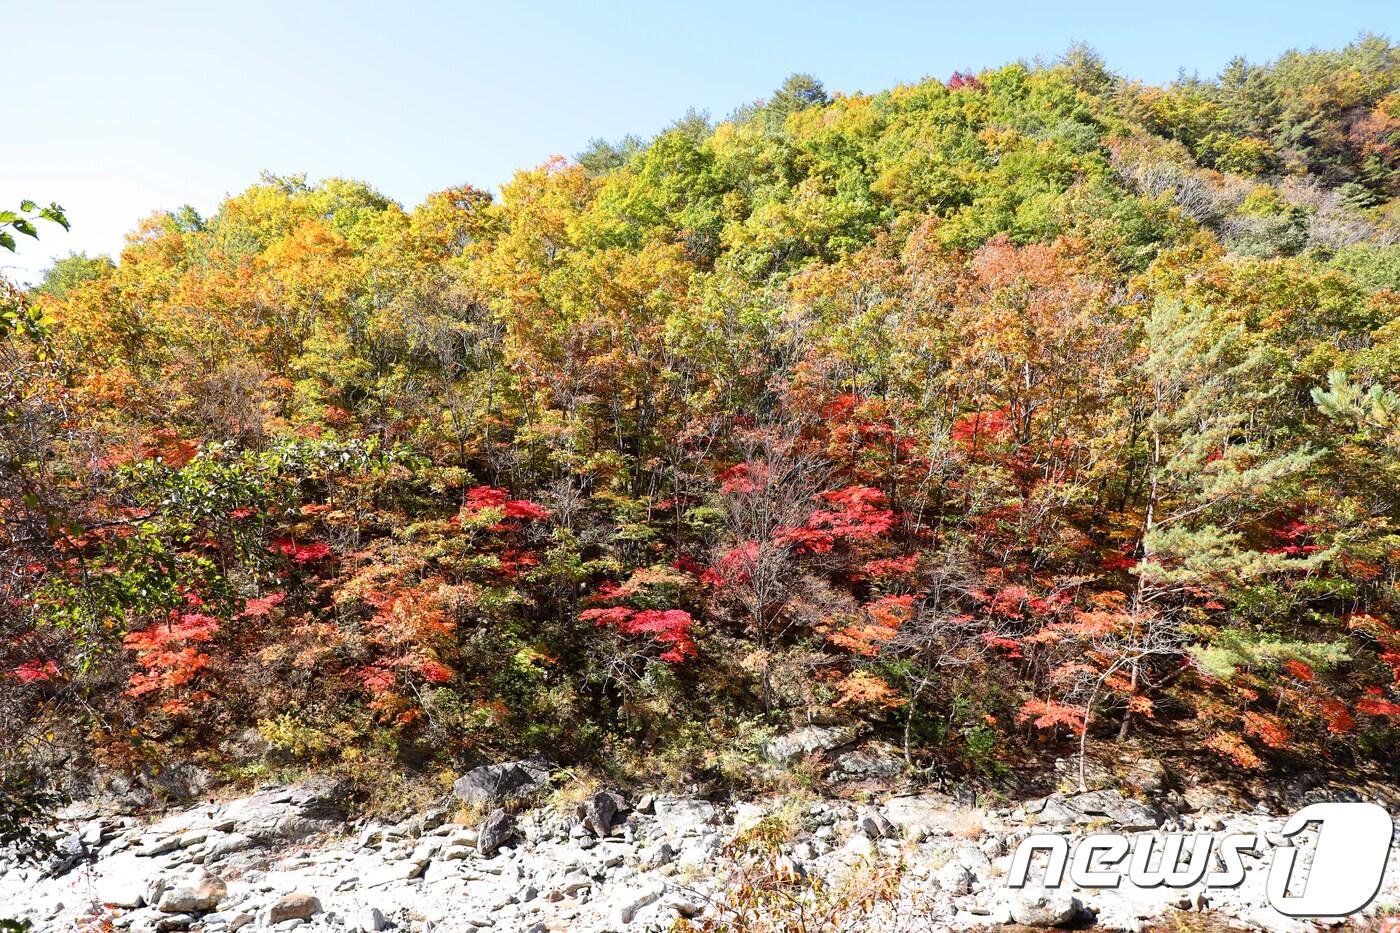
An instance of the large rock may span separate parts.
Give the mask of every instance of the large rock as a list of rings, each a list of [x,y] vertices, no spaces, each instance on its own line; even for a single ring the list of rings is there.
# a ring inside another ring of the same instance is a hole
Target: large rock
[[[160,911],[166,913],[198,913],[210,911],[227,895],[227,886],[222,879],[202,868],[198,868],[188,876],[177,880],[161,894],[157,906]]]
[[[343,804],[344,784],[330,779],[316,779],[296,786],[269,788],[231,803],[225,808],[223,816],[237,823],[239,833],[258,843],[299,840],[309,836],[338,829],[345,817]]]
[[[1161,825],[1164,817],[1155,807],[1125,797],[1116,791],[1102,790],[1070,795],[1054,794],[1035,806],[1026,806],[1027,811],[1037,813],[1040,822],[1053,825],[1066,826],[1100,823],[1107,823],[1127,832],[1151,830]]]
[[[906,763],[901,753],[893,746],[886,743],[874,743],[869,746],[841,754],[836,760],[829,775],[833,780],[889,780],[900,776],[906,768]]]
[[[675,837],[679,837],[689,831],[697,830],[713,823],[719,818],[719,812],[714,803],[704,800],[670,797],[657,797],[653,802],[653,808],[657,817],[658,825],[667,833]]]
[[[775,739],[764,746],[764,754],[772,762],[779,765],[786,765],[814,753],[829,751],[854,741],[859,735],[854,728],[842,726],[806,726]]]
[[[45,873],[53,877],[65,874],[82,861],[89,857],[89,851],[80,834],[75,832],[64,835],[56,841],[53,853],[47,860],[44,867]]]
[[[1157,759],[1125,757],[1116,762],[1112,768],[1105,764],[1091,760],[1084,761],[1083,779],[1088,791],[1119,788],[1148,795],[1160,794],[1166,790],[1169,783],[1166,767]],[[1078,788],[1080,780],[1079,758],[1075,757],[1055,759],[1054,766],[1064,788]]]
[[[457,798],[469,806],[504,803],[509,800],[527,796],[548,786],[549,780],[549,765],[543,758],[536,758],[479,767],[468,772],[455,781],[453,791]]]
[[[1067,892],[1043,890],[1021,891],[1011,898],[1010,908],[1012,919],[1022,925],[1041,928],[1066,926],[1073,923],[1081,908],[1080,902]]]
[[[582,826],[594,835],[600,838],[607,836],[610,831],[616,815],[627,807],[624,799],[616,793],[602,791],[595,794],[577,806],[577,816]]]
[[[160,869],[154,862],[128,851],[100,860],[96,865],[94,883],[97,899],[100,903],[124,909],[134,909],[146,902],[146,893],[153,877],[158,877]]]
[[[146,892],[151,889],[151,882],[160,880],[164,866],[128,850],[99,860],[95,865],[92,880],[100,903],[128,909],[137,908],[143,904],[151,904]],[[156,887],[154,896],[158,898],[165,887]]]
[[[960,811],[949,797],[942,795],[918,795],[892,798],[884,804],[884,817],[908,836],[920,836],[936,829],[953,825],[960,815]]]
[[[201,919],[206,930],[218,930],[222,933],[235,933],[254,923],[255,917],[246,911],[235,909],[228,910],[204,915]]]
[[[206,863],[216,862],[232,854],[246,850],[254,846],[253,840],[239,832],[219,835],[205,842],[202,849]]]
[[[283,895],[267,909],[263,922],[268,927],[291,919],[310,920],[313,915],[321,912],[322,908],[320,901],[315,895],[305,892],[295,891]]]
[[[516,827],[514,818],[503,809],[496,809],[478,827],[477,850],[482,857],[491,857],[508,841],[515,835]]]

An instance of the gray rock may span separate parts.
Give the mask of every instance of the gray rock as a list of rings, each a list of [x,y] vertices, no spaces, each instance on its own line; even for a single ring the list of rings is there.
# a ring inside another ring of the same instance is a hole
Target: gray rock
[[[871,810],[862,815],[857,822],[858,829],[864,834],[872,839],[882,838],[893,833],[893,825],[877,811]]]
[[[199,913],[212,910],[227,894],[227,886],[222,879],[202,868],[197,868],[191,874],[177,880],[160,895],[157,906],[161,912],[174,914]]]
[[[1163,823],[1164,815],[1153,806],[1126,798],[1115,790],[1100,790],[1070,795],[1056,794],[1044,799],[1037,812],[1029,803],[1025,810],[1038,813],[1040,821],[1048,824],[1065,826],[1106,821],[1125,831],[1143,831],[1157,828]]]
[[[122,852],[100,860],[96,863],[93,880],[97,900],[101,903],[128,909],[133,909],[152,902],[148,895],[153,880],[159,880],[161,866],[149,859],[137,857],[134,852]],[[164,886],[154,890],[157,900]]]
[[[225,816],[235,821],[240,833],[259,843],[299,840],[315,834],[333,831],[341,827],[345,816],[343,809],[344,783],[331,779],[316,779],[295,786],[270,788],[233,802],[225,810]]]
[[[207,862],[214,862],[222,859],[229,855],[252,848],[255,844],[249,837],[240,833],[231,833],[217,836],[205,843],[202,852]]]
[[[1072,923],[1081,909],[1079,900],[1066,892],[1041,890],[1019,892],[1011,899],[1010,906],[1011,917],[1015,922],[1032,927],[1061,927]]]
[[[889,779],[897,777],[904,772],[907,763],[894,747],[881,743],[870,747],[858,749],[841,755],[837,758],[830,773],[831,777],[838,780],[854,780]]]
[[[921,795],[922,796],[895,797],[885,802],[883,812],[889,822],[903,830],[906,835],[913,837],[924,835],[935,829],[940,829],[952,821],[956,815],[951,800],[945,796]]]
[[[180,848],[191,848],[202,843],[209,838],[209,829],[200,829],[190,830],[180,835],[178,839]]]
[[[1101,817],[1111,820],[1125,831],[1142,831],[1156,828],[1163,822],[1163,815],[1154,807],[1125,797],[1121,794],[1111,791],[1100,791],[1077,795],[1073,799],[1073,806],[1088,818]]]
[[[477,850],[484,857],[491,857],[516,834],[516,826],[514,818],[503,809],[496,809],[478,827]]]
[[[621,795],[604,791],[596,793],[578,805],[576,812],[582,826],[599,838],[606,837],[611,829],[615,817],[626,805]]]
[[[130,909],[141,907],[145,902],[145,885],[143,881],[125,877],[99,877],[95,884],[98,903],[117,908]]]
[[[458,861],[468,859],[476,844],[476,839],[474,836],[470,845],[461,845],[457,844],[449,845],[439,852],[437,857],[439,861]]]
[[[92,820],[83,826],[79,835],[83,844],[90,848],[95,848],[101,845],[104,839],[112,835],[107,827],[101,820]]]
[[[169,931],[182,931],[191,929],[199,919],[196,915],[188,914],[165,914],[154,919],[148,928],[155,933],[169,933]]]
[[[974,879],[971,871],[964,865],[958,862],[949,862],[936,872],[935,881],[944,892],[952,896],[960,896],[970,893]]]
[[[808,726],[795,730],[764,745],[764,754],[772,762],[779,765],[786,765],[807,755],[831,750],[854,741],[858,736],[857,730],[849,727],[839,726],[828,727]]]
[[[549,764],[542,757],[479,767],[467,772],[454,782],[453,792],[459,800],[470,806],[497,804],[527,796],[548,786],[549,780]]]
[[[667,891],[664,883],[656,882],[638,891],[629,893],[623,899],[618,908],[617,919],[621,925],[630,924],[640,910],[656,902]]]
[[[145,837],[135,851],[136,855],[143,857],[154,857],[179,849],[179,837],[175,835],[163,835],[161,836]]]
[[[868,837],[861,833],[855,833],[850,836],[842,848],[842,851],[851,857],[867,859],[873,858],[876,853],[875,843]]]
[[[224,933],[234,933],[254,922],[254,916],[244,911],[236,910],[229,910],[205,915],[203,921],[205,929],[213,929],[221,927]]]
[[[649,870],[653,870],[669,863],[674,860],[676,854],[672,846],[666,842],[662,842],[661,844],[650,850],[643,856],[642,865]]]
[[[67,873],[82,861],[89,857],[89,850],[80,833],[74,832],[63,836],[56,841],[54,853],[45,862],[45,873],[52,877],[57,877]]]
[[[667,832],[673,835],[700,828],[714,822],[718,816],[718,812],[714,804],[708,801],[668,797],[659,797],[654,800],[653,807],[659,823],[666,828]]]

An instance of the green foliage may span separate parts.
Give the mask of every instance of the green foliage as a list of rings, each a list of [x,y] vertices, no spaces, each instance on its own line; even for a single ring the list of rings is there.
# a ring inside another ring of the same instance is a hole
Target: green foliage
[[[58,260],[47,270],[41,283],[34,290],[35,294],[44,295],[61,301],[75,288],[108,275],[115,269],[115,265],[108,256],[89,257],[86,253],[70,253],[68,256]]]
[[[17,211],[13,210],[0,211],[0,246],[12,252],[16,251],[16,242],[13,235],[17,233],[37,239],[39,235],[36,221],[48,221],[62,226],[66,231],[70,227],[62,207],[55,203],[42,207],[30,200],[23,200]]]
[[[1323,642],[1288,641],[1263,633],[1232,629],[1219,633],[1210,645],[1191,645],[1190,652],[1204,670],[1216,677],[1227,678],[1242,670],[1276,669],[1281,662],[1291,660],[1300,661],[1321,672],[1333,668],[1351,659],[1347,643],[1343,641]]]

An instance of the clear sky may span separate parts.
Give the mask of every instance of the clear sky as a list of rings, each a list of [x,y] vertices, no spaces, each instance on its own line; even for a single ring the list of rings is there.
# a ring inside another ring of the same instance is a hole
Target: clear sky
[[[552,154],[575,155],[594,136],[650,135],[694,106],[717,117],[768,93],[793,71],[811,71],[832,90],[853,92],[1060,53],[1074,41],[1088,42],[1121,74],[1164,83],[1183,70],[1212,76],[1236,53],[1261,62],[1291,47],[1342,46],[1364,30],[1400,36],[1400,0],[1160,0],[1154,3],[1009,0],[942,2],[767,2],[752,0],[491,3],[330,0],[136,0],[0,0],[0,30],[6,54],[0,108],[7,138],[0,148],[0,206],[27,198],[60,202],[69,211],[73,232],[46,231],[41,243],[24,242],[17,258],[0,257],[9,275],[27,280],[67,251],[119,252],[124,232],[153,210],[190,203],[203,212],[257,179],[260,171],[360,178],[411,207],[430,191],[467,181],[494,190],[518,168],[537,164]]]

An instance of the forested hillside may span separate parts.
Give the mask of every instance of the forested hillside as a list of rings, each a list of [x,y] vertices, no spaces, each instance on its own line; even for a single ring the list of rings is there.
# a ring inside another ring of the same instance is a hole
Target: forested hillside
[[[531,751],[655,780],[747,780],[764,739],[806,721],[862,722],[931,774],[989,774],[1088,742],[1195,748],[1222,770],[1393,766],[1400,711],[1400,48],[1369,36],[1340,51],[1304,52],[1158,88],[1120,77],[1083,49],[1050,66],[1013,65],[866,94],[836,95],[804,75],[719,124],[693,113],[649,141],[630,138],[520,172],[497,194],[462,185],[408,210],[361,182],[267,175],[205,218],[188,208],[144,220],[117,261],[79,256],[58,263],[39,287],[7,293],[0,430],[1,708],[24,756],[78,774],[150,773],[181,760],[236,780],[279,769],[337,769],[372,783]],[[255,731],[270,750],[262,764],[233,766],[227,750]]]

